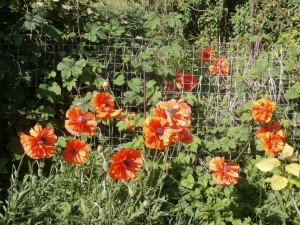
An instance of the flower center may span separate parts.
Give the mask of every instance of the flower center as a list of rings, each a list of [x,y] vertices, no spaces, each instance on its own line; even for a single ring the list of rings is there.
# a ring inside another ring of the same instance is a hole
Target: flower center
[[[124,160],[123,162],[126,167],[127,167],[131,164],[126,160]]]
[[[274,139],[271,140],[272,145],[276,145],[277,143],[278,142]]]
[[[83,114],[79,117],[79,121],[80,119],[84,124],[86,121],[86,119],[83,115]]]
[[[260,107],[260,111],[263,112],[265,111],[265,107]]]
[[[229,170],[226,166],[223,171],[226,173],[230,172],[229,171]]]
[[[78,154],[79,150],[78,149],[74,149],[72,150],[73,154]]]
[[[45,144],[46,143],[46,139],[43,137],[41,137],[39,141],[40,144]]]
[[[163,129],[159,127],[159,128],[156,129],[156,132],[158,135],[162,135],[163,133]]]
[[[171,108],[167,110],[170,115],[176,114],[174,113],[177,111],[173,108]]]
[[[106,106],[104,109],[106,111],[108,111],[112,108],[110,106]]]

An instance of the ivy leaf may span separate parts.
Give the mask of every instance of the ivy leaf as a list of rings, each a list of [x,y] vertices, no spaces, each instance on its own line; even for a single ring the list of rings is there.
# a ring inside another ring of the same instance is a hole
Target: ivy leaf
[[[181,180],[180,184],[184,187],[190,189],[192,189],[194,185],[195,181],[193,176],[191,174],[187,174],[189,175],[185,178]]]
[[[287,185],[288,183],[288,179],[284,177],[278,175],[274,175],[270,178],[267,178],[265,181],[270,183],[272,189],[276,191],[276,190],[280,190],[284,189]]]
[[[235,149],[236,147],[236,140],[228,138],[229,137],[224,137],[220,139],[220,142],[222,147],[225,151],[229,151],[231,149]]]
[[[87,63],[88,62],[84,59],[81,59],[77,61],[76,61],[72,58],[66,57],[57,65],[57,69],[62,72],[61,73],[63,79],[67,79],[71,77],[72,75],[74,78],[78,78],[78,76],[82,74],[84,66],[85,67]]]
[[[285,170],[289,173],[297,177],[299,177],[300,175],[300,165],[296,163],[293,163],[289,164],[285,166]]]
[[[280,161],[276,158],[266,158],[268,159],[263,159],[263,160],[256,164],[256,167],[260,170],[264,172],[267,172],[272,170],[277,167],[281,165]]]
[[[282,159],[286,159],[289,158],[293,156],[294,151],[293,147],[292,147],[286,143],[280,155],[281,160]]]
[[[128,82],[128,87],[133,91],[136,93],[140,93],[142,84],[141,80],[138,78],[134,78],[129,81]]]
[[[113,82],[114,85],[116,85],[120,86],[124,84],[125,82],[125,78],[123,74],[119,74],[115,80]]]
[[[150,29],[152,31],[156,29],[156,28],[161,26],[161,22],[159,17],[154,12],[150,12],[147,16],[146,14],[145,17],[146,21],[143,26],[146,28]]]

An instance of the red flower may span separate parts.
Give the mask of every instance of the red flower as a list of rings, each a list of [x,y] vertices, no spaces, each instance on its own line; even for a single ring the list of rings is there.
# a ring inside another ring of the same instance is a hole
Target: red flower
[[[141,157],[141,153],[138,151],[132,148],[127,148],[129,149],[124,149],[116,153],[112,158],[112,162],[110,166],[109,172],[109,176],[114,180],[119,180],[125,182],[127,178],[128,178],[132,180],[136,178],[137,176],[137,172],[141,170],[141,165],[142,167],[143,160]]]
[[[66,117],[70,119],[65,121],[65,127],[70,133],[74,135],[78,135],[82,133],[90,135],[94,135],[96,130],[97,122],[95,121],[95,117],[92,113],[88,112],[82,113],[82,112],[78,107],[74,107],[74,108],[68,110],[66,114]]]
[[[160,102],[156,104],[156,108],[154,110],[154,114],[155,116],[165,118],[173,129],[181,129],[190,125],[190,121],[191,111],[190,107],[184,102],[180,100],[178,101],[174,99],[169,100],[171,101],[164,102]]]
[[[272,116],[272,112],[274,111],[275,107],[275,103],[268,100],[264,98],[261,98],[253,103],[252,106],[252,115],[255,120],[261,123],[267,123],[271,120]]]
[[[29,132],[31,136],[25,134],[21,134],[20,139],[20,141],[23,147],[26,154],[30,157],[34,159],[48,158],[54,154],[55,150],[56,149],[54,145],[57,139],[57,137],[53,132],[53,130],[47,127],[43,129],[41,125],[37,124],[29,131]]]
[[[195,76],[190,72],[186,74],[182,74],[178,72],[176,72],[176,76],[177,86],[179,89],[183,89],[185,93],[191,90],[196,86],[198,81],[197,80]]]
[[[114,101],[111,96],[107,93],[105,92],[101,92],[103,93],[98,93],[94,95],[92,100],[94,109],[95,109],[97,118],[100,119],[104,119],[117,118],[121,117],[122,113],[122,111],[121,109],[117,110],[114,109]]]
[[[259,138],[262,142],[265,150],[267,154],[268,154],[276,156],[278,155],[279,151],[282,151],[284,147],[285,133],[283,130],[280,130],[281,127],[279,123],[277,122],[275,122],[275,123],[267,125],[267,128],[260,128],[257,132],[257,134]]]
[[[143,131],[145,139],[145,145],[150,148],[154,148],[156,149],[163,150],[167,148],[171,145],[172,141],[173,128],[171,130],[170,125],[166,119],[159,117],[148,117],[144,122]]]
[[[224,76],[228,75],[229,69],[228,61],[225,59],[217,59],[214,63],[213,65],[209,66],[209,71],[213,74],[219,74],[223,76]]]
[[[205,62],[210,62],[211,59],[213,59],[214,55],[213,51],[209,48],[204,48],[202,52],[201,52],[199,56],[200,56],[201,59]]]
[[[82,141],[75,139],[71,139],[73,140],[68,140],[67,145],[66,143],[66,148],[63,152],[63,157],[66,162],[77,164],[81,164],[85,162],[87,160],[88,154],[90,151],[89,145],[86,143]]]
[[[232,162],[225,163],[224,157],[214,157],[216,158],[212,158],[209,164],[209,167],[212,172],[212,177],[215,182],[220,185],[224,187],[225,186],[232,185],[236,184],[239,176],[238,172],[239,168],[239,167],[236,163]]]
[[[175,131],[174,132],[172,137],[174,141],[179,141],[185,144],[191,144],[193,141],[193,135],[190,134],[186,128],[181,130]]]

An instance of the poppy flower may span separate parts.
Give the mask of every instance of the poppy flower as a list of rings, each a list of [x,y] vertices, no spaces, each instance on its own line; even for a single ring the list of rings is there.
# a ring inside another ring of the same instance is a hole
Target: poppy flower
[[[66,162],[77,164],[81,164],[85,162],[87,159],[90,149],[88,144],[82,141],[75,139],[71,139],[66,143],[66,147],[64,151],[63,152],[63,157]]]
[[[210,66],[209,67],[209,71],[213,74],[219,74],[223,76],[224,76],[228,75],[229,69],[229,65],[227,60],[225,59],[218,59],[216,60],[215,60],[214,64]]]
[[[182,74],[178,72],[176,72],[176,76],[177,86],[179,89],[183,89],[184,92],[188,92],[194,88],[197,84],[198,82],[195,76],[190,72],[186,74]]]
[[[272,123],[268,123],[266,128],[263,127],[256,131],[257,134],[260,139],[264,139],[268,137],[271,133],[278,133],[282,136],[285,136],[285,132],[283,130],[279,130],[281,129],[281,124],[280,126],[279,122],[276,122]]]
[[[178,141],[183,143],[186,144],[191,144],[193,141],[193,135],[189,133],[187,129],[186,128],[181,130],[175,131],[174,130],[173,135],[172,137],[174,141]]]
[[[123,115],[122,119],[124,123],[125,122],[128,126],[128,129],[133,131],[134,129],[135,131],[136,126],[133,122],[135,118],[136,119],[137,118],[137,114],[135,112],[131,112],[129,116]]]
[[[143,132],[145,139],[145,145],[150,148],[154,148],[156,149],[163,150],[167,148],[171,145],[172,141],[173,128],[171,130],[169,122],[165,119],[161,117],[148,117],[144,122],[143,128]]]
[[[82,112],[78,107],[74,107],[74,108],[68,110],[66,114],[66,118],[70,119],[65,121],[65,127],[70,133],[74,135],[78,135],[82,133],[90,135],[94,135],[96,130],[97,122],[95,121],[95,117],[92,113],[88,112],[82,113]]]
[[[38,124],[36,124],[33,129],[32,127],[29,132],[30,136],[25,134],[21,134],[20,139],[20,141],[23,147],[26,154],[33,159],[36,159],[47,158],[53,155],[56,149],[54,145],[57,139],[57,137],[54,133],[52,129],[47,127],[45,128]]]
[[[209,163],[209,168],[212,172],[212,179],[218,184],[224,187],[225,186],[232,185],[236,184],[239,176],[238,172],[239,168],[238,164],[234,162],[225,162],[225,161],[224,157],[213,157]]]
[[[199,55],[201,59],[205,62],[210,62],[210,60],[214,58],[214,54],[212,50],[209,48],[204,48],[203,50]]]
[[[112,158],[112,162],[110,166],[109,172],[109,176],[114,180],[119,180],[125,182],[127,178],[131,179],[132,180],[136,178],[137,176],[137,172],[141,170],[141,165],[142,167],[143,160],[141,156],[141,152],[138,151],[132,148],[128,148],[120,151],[115,154]]]
[[[275,107],[275,103],[268,100],[264,98],[261,98],[253,103],[252,106],[252,115],[255,120],[261,123],[267,123],[271,120],[272,116],[272,112],[274,111]]]
[[[169,123],[172,128],[177,129],[181,128],[186,127],[191,124],[190,123],[191,109],[186,103],[181,101],[181,100],[178,101],[174,99],[172,99],[169,101],[160,102],[156,104],[156,108],[154,108],[154,114],[155,116],[165,118]]]
[[[285,143],[284,144],[285,136],[285,132],[282,130],[280,130],[280,124],[277,122],[268,124],[266,128],[260,128],[257,132],[257,134],[262,143],[267,154],[274,155],[272,156],[276,156],[280,153],[279,152],[283,150]]]
[[[100,119],[104,119],[117,118],[121,117],[122,113],[122,111],[121,109],[117,110],[114,109],[114,101],[111,96],[107,93],[105,92],[101,92],[103,93],[97,93],[94,95],[92,100],[94,109],[95,109],[97,118]]]

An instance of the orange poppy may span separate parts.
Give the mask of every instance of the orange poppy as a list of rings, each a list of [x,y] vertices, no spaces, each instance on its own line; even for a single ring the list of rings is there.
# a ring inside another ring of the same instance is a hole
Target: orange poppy
[[[81,164],[85,162],[87,159],[90,149],[88,144],[82,141],[75,139],[71,139],[66,143],[66,147],[64,151],[63,152],[63,157],[66,162],[77,164]]]
[[[283,130],[280,130],[281,127],[279,123],[277,122],[276,122],[272,124],[268,124],[266,128],[260,128],[257,132],[257,134],[259,138],[262,142],[266,153],[272,155],[277,156],[279,152],[283,150],[284,147],[285,133]]]
[[[186,128],[181,130],[175,131],[174,132],[172,137],[174,141],[179,141],[185,144],[191,144],[193,141],[193,135],[190,134]]]
[[[115,154],[112,158],[112,162],[110,166],[109,172],[109,176],[114,180],[119,180],[125,182],[127,178],[131,179],[132,180],[136,178],[137,176],[137,172],[141,170],[141,165],[142,167],[143,160],[141,156],[141,152],[138,151],[132,148],[128,148],[120,151]]]
[[[161,117],[148,117],[144,122],[143,131],[145,139],[145,145],[150,148],[154,148],[156,149],[163,150],[167,148],[171,145],[172,141],[173,129],[170,128],[170,125],[167,120]]]
[[[154,108],[154,114],[155,116],[165,118],[169,123],[172,128],[177,129],[189,126],[190,124],[191,109],[186,103],[181,101],[181,100],[178,101],[174,99],[169,100],[171,101],[164,102],[160,102],[156,104],[156,108]]]
[[[275,107],[275,103],[268,100],[264,98],[261,98],[253,103],[252,106],[252,115],[255,120],[261,123],[267,123],[271,120],[272,116],[272,112],[274,111]]]
[[[74,108],[68,110],[66,114],[66,117],[70,119],[65,121],[65,127],[70,133],[74,135],[78,135],[82,133],[90,135],[94,135],[96,130],[97,122],[95,121],[95,117],[92,113],[88,112],[82,113],[82,112],[78,107],[74,107]]]
[[[209,163],[209,168],[212,172],[212,179],[218,184],[224,187],[225,186],[232,185],[236,184],[239,177],[238,171],[239,169],[239,165],[234,162],[225,162],[225,161],[224,157],[213,157]]]
[[[216,60],[215,60],[214,64],[210,66],[209,67],[209,71],[213,74],[219,74],[223,76],[224,76],[228,75],[229,69],[229,65],[227,60],[225,59],[218,59]]]
[[[210,60],[214,58],[214,54],[212,50],[209,48],[204,48],[203,50],[199,55],[201,59],[205,62],[210,62]]]
[[[256,131],[257,134],[260,139],[264,139],[268,137],[271,133],[278,133],[282,136],[285,136],[285,134],[283,130],[279,130],[281,129],[281,124],[280,126],[279,122],[276,122],[272,123],[268,123],[266,128],[263,127]]]
[[[182,74],[178,72],[176,72],[176,81],[178,82],[177,87],[184,90],[184,92],[187,92],[191,90],[196,86],[198,82],[195,76],[190,72],[186,74]]]
[[[48,158],[49,157],[53,155],[56,149],[54,145],[57,139],[57,137],[54,133],[52,129],[47,127],[42,129],[42,125],[36,124],[33,129],[32,127],[29,132],[31,136],[25,134],[21,134],[20,139],[20,141],[23,147],[26,154],[30,157],[34,159]]]
[[[97,118],[100,119],[104,119],[117,118],[121,117],[122,113],[122,111],[121,109],[117,110],[114,109],[114,101],[111,96],[107,93],[105,92],[101,92],[103,93],[97,93],[94,95],[92,100],[94,109],[95,109]]]
[[[136,126],[133,122],[135,118],[136,119],[137,118],[137,114],[135,112],[131,112],[129,116],[123,115],[122,120],[128,125],[128,129],[133,131],[134,129],[135,131]]]

